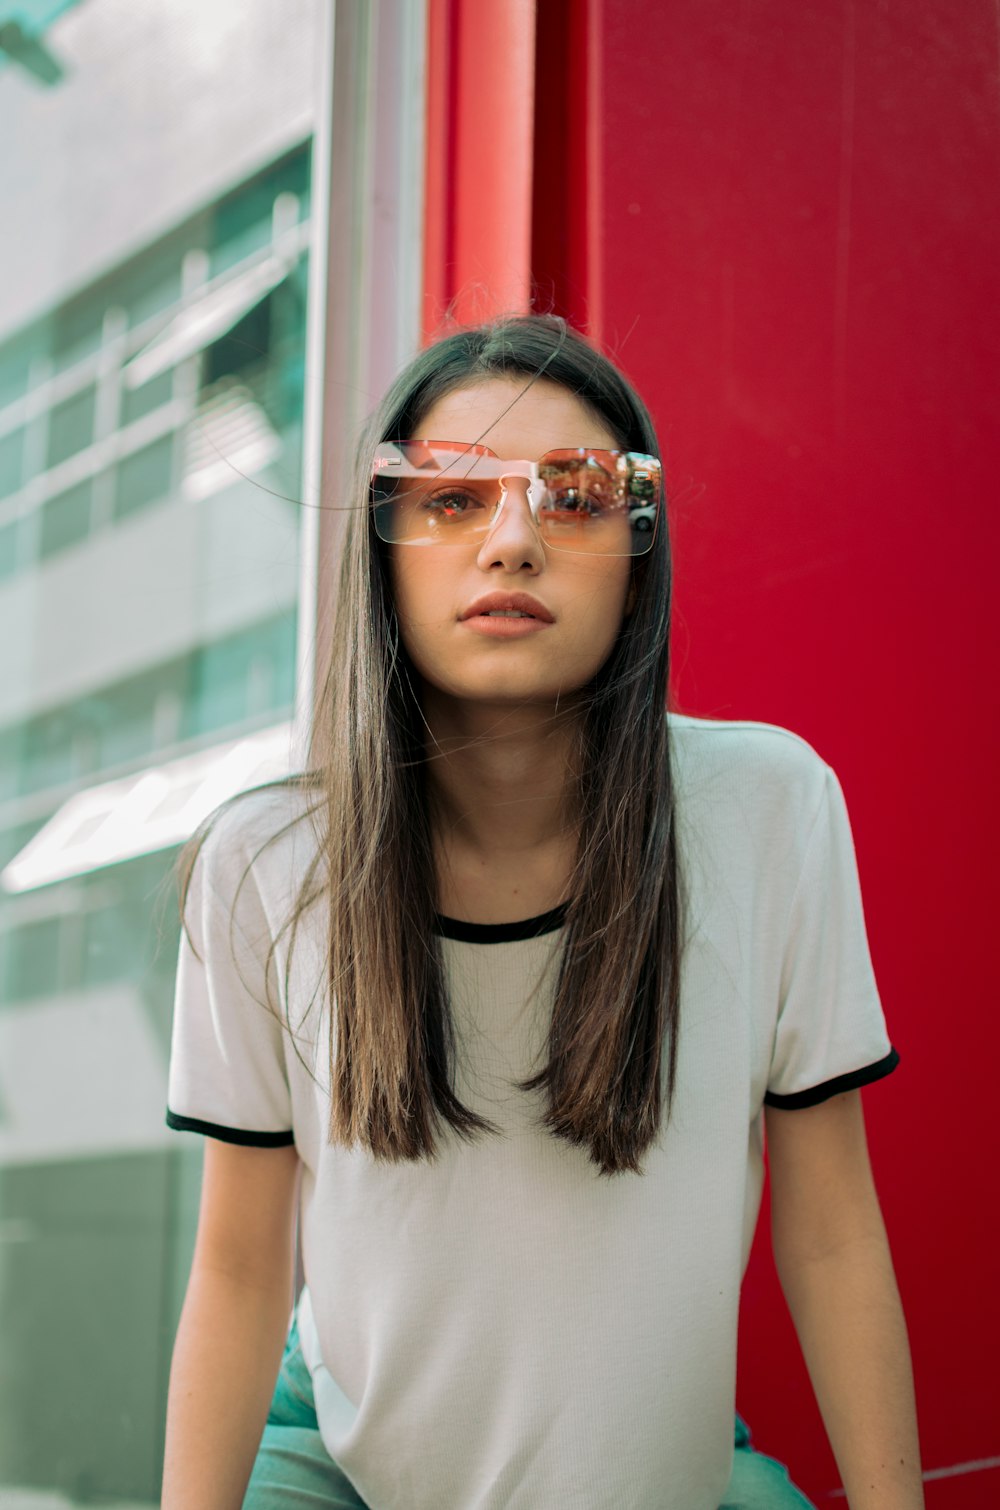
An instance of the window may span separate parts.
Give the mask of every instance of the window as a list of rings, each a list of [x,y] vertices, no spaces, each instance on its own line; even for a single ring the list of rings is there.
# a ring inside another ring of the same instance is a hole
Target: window
[[[116,274],[110,302],[125,310],[128,328],[133,329],[155,316],[165,312],[181,298],[181,268],[183,255],[190,237],[174,235],[137,258]]]
[[[173,371],[160,374],[138,388],[132,389],[124,386],[122,390],[120,424],[124,426],[142,418],[153,410],[170,402],[173,394]]]
[[[271,242],[275,200],[282,194],[294,195],[298,203],[297,219],[304,219],[308,208],[309,151],[300,149],[220,202],[214,210],[210,238],[210,274],[214,277]]]
[[[143,946],[146,920],[140,907],[124,905],[124,898],[111,905],[86,911],[83,915],[83,954],[79,984],[86,987],[134,977],[140,971],[143,961]]]
[[[33,718],[25,727],[22,770],[22,792],[33,792],[70,781],[76,774],[74,767],[71,720],[63,708]]]
[[[41,350],[42,343],[37,329],[27,335],[18,336],[0,347],[0,409],[24,396],[28,392],[31,359],[36,350]]]
[[[55,916],[24,924],[11,932],[6,953],[6,966],[2,997],[6,1001],[26,1000],[57,992],[61,986],[61,917]]]
[[[56,371],[64,370],[97,351],[101,345],[105,312],[107,304],[106,291],[99,289],[91,289],[57,311],[53,316],[51,347],[53,365]]]
[[[22,483],[24,429],[18,429],[0,437],[0,498],[7,497],[19,490]]]
[[[87,478],[76,485],[49,499],[42,505],[40,521],[39,554],[44,560],[78,543],[89,534],[94,479]]]
[[[52,468],[92,443],[94,436],[96,393],[94,386],[89,386],[56,405],[50,412],[46,465]]]
[[[170,492],[173,472],[174,435],[171,433],[126,457],[118,464],[115,490],[114,517],[120,519],[168,496]]]
[[[19,545],[22,521],[16,518],[0,525],[0,582],[14,575],[19,568]]]
[[[282,615],[199,649],[193,659],[191,696],[185,711],[184,737],[192,737],[238,723],[250,717],[288,706],[294,698],[295,626],[292,616]]]

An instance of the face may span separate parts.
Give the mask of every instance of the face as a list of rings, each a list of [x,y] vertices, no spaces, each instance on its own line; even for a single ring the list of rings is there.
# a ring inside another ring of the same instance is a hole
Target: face
[[[624,617],[632,557],[575,554],[543,546],[532,518],[525,479],[514,479],[492,531],[481,545],[389,545],[390,574],[402,640],[423,681],[442,695],[464,701],[499,704],[554,701],[586,685],[609,655]],[[410,438],[485,444],[502,459],[537,460],[550,449],[586,446],[620,450],[620,440],[568,390],[542,378],[526,389],[527,379],[489,379],[452,392],[433,405]],[[536,618],[521,630],[518,620],[485,620],[467,613],[477,600],[490,593],[527,593],[551,619]]]

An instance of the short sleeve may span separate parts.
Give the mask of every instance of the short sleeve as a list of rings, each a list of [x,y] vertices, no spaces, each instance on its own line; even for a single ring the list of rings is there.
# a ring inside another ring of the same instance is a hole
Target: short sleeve
[[[869,949],[855,848],[843,792],[837,774],[826,764],[825,785],[790,908],[782,963],[777,1022],[764,1104],[782,1108],[807,1107],[882,1078],[895,1070],[900,1058],[890,1042]]]
[[[178,1131],[194,1131],[232,1143],[279,1147],[294,1142],[290,1095],[272,961],[270,1004],[264,984],[270,934],[252,873],[242,880],[248,865],[246,847],[233,842],[233,809],[216,822],[200,850],[190,881],[185,914],[200,960],[182,928],[176,977],[167,1098],[166,1125]]]

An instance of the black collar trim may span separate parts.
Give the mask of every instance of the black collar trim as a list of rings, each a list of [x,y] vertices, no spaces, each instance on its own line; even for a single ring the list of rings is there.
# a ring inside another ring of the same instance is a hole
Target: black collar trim
[[[557,931],[564,925],[569,903],[565,902],[553,909],[533,917],[512,922],[496,924],[479,924],[451,918],[441,914],[436,914],[435,932],[441,937],[462,942],[482,944],[494,944],[527,940]]]

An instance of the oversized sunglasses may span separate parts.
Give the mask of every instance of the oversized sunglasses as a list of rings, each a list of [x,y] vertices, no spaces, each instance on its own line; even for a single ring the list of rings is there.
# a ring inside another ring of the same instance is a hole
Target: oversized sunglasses
[[[532,517],[543,543],[555,549],[585,554],[636,556],[648,552],[653,543],[662,497],[661,465],[657,458],[636,452],[586,448],[555,449],[546,453],[538,461],[501,459],[483,445],[431,440],[381,442],[376,451],[372,471],[371,494],[376,532],[384,542],[399,545],[477,545],[487,538],[506,499],[510,478],[525,478]]]

